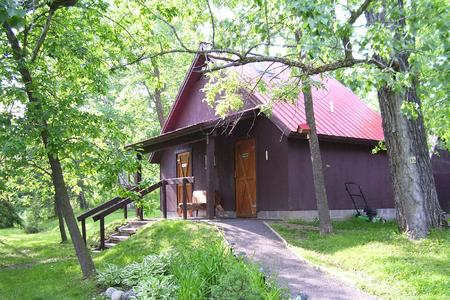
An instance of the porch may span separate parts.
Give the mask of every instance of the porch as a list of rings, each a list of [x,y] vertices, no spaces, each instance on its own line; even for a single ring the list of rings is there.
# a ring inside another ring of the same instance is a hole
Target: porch
[[[149,157],[150,163],[156,163],[160,165],[160,181],[169,178],[194,177],[195,183],[187,183],[186,190],[186,197],[188,205],[188,217],[196,216],[198,210],[199,216],[211,219],[216,217],[216,206],[218,209],[219,216],[234,217],[256,217],[256,139],[253,128],[258,117],[258,109],[251,109],[231,115],[223,119],[215,119],[179,129],[126,147],[139,151],[139,157]],[[165,195],[161,197],[161,209],[162,215],[172,217],[180,217],[185,212],[182,203],[184,193],[182,184],[167,186]],[[244,203],[239,202],[237,198],[246,198]],[[237,151],[241,152],[236,156]]]

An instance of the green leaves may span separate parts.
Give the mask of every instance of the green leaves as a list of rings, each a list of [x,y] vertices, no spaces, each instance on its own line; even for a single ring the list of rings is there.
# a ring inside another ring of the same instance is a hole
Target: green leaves
[[[208,81],[202,90],[205,94],[205,98],[204,101],[208,103],[209,106],[215,108],[216,114],[224,118],[228,113],[239,110],[243,105],[243,101],[241,92],[245,87],[242,82],[242,80],[235,70],[228,70],[221,72],[207,73]]]
[[[0,24],[4,22],[8,22],[8,24],[12,27],[22,27],[24,23],[25,10],[20,7],[17,1],[13,0],[0,0]]]

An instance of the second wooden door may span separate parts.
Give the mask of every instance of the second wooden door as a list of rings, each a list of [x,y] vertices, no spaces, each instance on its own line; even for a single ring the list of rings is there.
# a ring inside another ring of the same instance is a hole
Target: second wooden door
[[[239,217],[256,217],[256,170],[255,147],[255,139],[237,140],[235,147],[235,178],[236,200],[236,215]]]

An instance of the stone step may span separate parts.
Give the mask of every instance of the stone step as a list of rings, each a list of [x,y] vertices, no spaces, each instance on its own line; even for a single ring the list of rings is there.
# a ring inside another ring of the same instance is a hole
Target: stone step
[[[108,249],[113,247],[117,245],[117,243],[106,242],[105,244],[105,248]]]
[[[132,234],[136,233],[139,228],[155,220],[131,220],[126,224],[117,228],[116,232],[111,235],[106,241],[105,239],[105,249],[111,248],[113,247],[122,241],[123,241],[129,238]]]
[[[128,225],[138,226],[140,226],[138,227],[143,226],[151,222],[150,220],[130,220],[129,222],[128,220]]]
[[[120,242],[129,238],[129,235],[123,235],[116,233],[117,234],[112,234],[109,238],[110,241],[113,241]]]
[[[137,229],[138,228],[134,227],[123,226],[118,228],[118,232],[122,234],[126,234],[130,235],[134,234],[137,230]]]

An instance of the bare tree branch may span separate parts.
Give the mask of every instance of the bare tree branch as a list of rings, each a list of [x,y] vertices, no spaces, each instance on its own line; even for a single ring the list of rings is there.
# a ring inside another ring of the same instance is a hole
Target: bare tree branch
[[[51,178],[51,174],[52,175],[50,171],[38,165],[35,161],[31,160],[26,160],[27,164],[41,171],[46,175],[50,176]]]
[[[215,47],[215,23],[213,14],[209,0],[206,0],[206,1],[209,11],[211,21],[212,33],[212,47]]]

